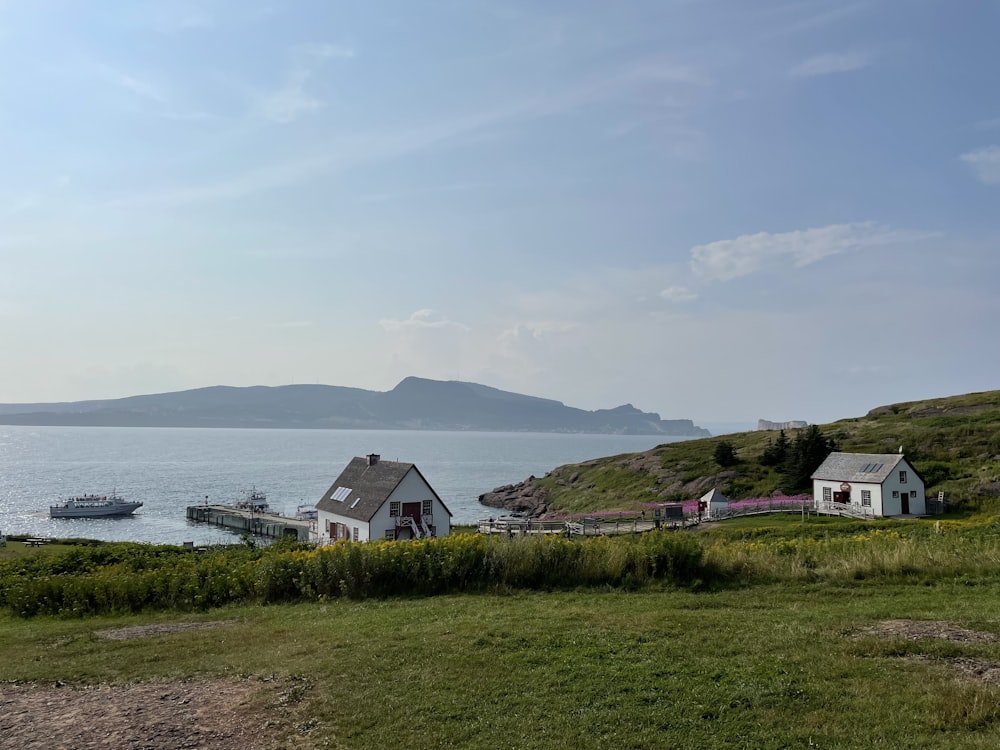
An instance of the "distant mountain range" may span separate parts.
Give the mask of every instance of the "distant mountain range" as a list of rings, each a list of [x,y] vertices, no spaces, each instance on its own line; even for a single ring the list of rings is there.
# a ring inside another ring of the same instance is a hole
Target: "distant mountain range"
[[[217,386],[169,393],[100,400],[61,403],[0,404],[0,424],[16,425],[303,428],[516,431],[617,434],[656,434],[702,438],[711,434],[688,419],[661,420],[659,414],[643,412],[628,404],[595,412],[569,407],[558,401],[528,396],[462,381],[436,381],[408,376],[389,392],[325,385],[305,385],[237,387]]]

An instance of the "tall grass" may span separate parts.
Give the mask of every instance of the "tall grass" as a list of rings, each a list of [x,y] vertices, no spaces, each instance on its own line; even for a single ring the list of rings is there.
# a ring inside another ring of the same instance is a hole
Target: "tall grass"
[[[77,549],[63,556],[9,560],[0,566],[0,605],[19,615],[55,614],[73,616],[165,609],[202,610],[231,603],[269,603],[320,600],[341,597],[361,598],[487,590],[576,588],[580,586],[637,587],[656,581],[682,585],[698,581],[703,573],[703,547],[690,535],[660,533],[632,539],[593,539],[580,542],[561,538],[496,538],[468,535],[408,542],[342,543],[320,548],[278,546],[266,549],[222,548],[199,554],[130,545],[120,548],[113,544],[99,553]]]
[[[725,579],[746,584],[788,581],[822,581],[841,584],[871,579],[935,581],[958,578],[994,578],[1000,575],[1000,537],[957,533],[907,535],[896,530],[875,528],[849,536],[820,538],[805,536],[781,539],[742,541],[718,541],[706,549],[706,565],[719,572]]]
[[[233,603],[277,603],[491,591],[572,589],[582,587],[636,589],[653,584],[683,586],[695,589],[791,582],[827,582],[846,586],[872,580],[902,582],[971,581],[1000,578],[1000,525],[990,517],[971,520],[907,525],[845,523],[839,527],[805,525],[752,529],[735,527],[727,533],[652,532],[637,537],[572,540],[560,537],[505,538],[469,534],[408,542],[340,543],[322,548],[286,544],[260,550],[243,547],[220,548],[200,554],[174,548],[130,544],[74,549],[61,555],[27,556],[0,562],[0,606],[22,616],[49,614],[71,616],[163,610],[196,611]]]

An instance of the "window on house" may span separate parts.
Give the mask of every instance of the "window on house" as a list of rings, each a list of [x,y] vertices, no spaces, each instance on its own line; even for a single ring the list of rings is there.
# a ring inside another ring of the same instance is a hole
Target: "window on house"
[[[398,501],[391,501],[390,504],[390,517],[396,517],[400,516],[401,510],[401,503]]]
[[[905,471],[900,471],[899,474],[899,481],[902,485],[903,484],[907,483],[907,472]]]
[[[357,527],[353,527],[353,532],[352,537],[355,542],[359,541],[359,528]]]
[[[387,529],[384,534],[384,538],[387,540],[395,540],[395,529]]]
[[[892,496],[894,499],[898,499],[899,497],[899,491],[894,490],[892,493]]]
[[[832,488],[828,487],[823,487],[823,502],[832,502]]]
[[[424,499],[422,503],[422,515],[428,516],[432,514],[432,500],[428,499]]]
[[[863,506],[871,506],[871,490],[861,490],[861,502]]]

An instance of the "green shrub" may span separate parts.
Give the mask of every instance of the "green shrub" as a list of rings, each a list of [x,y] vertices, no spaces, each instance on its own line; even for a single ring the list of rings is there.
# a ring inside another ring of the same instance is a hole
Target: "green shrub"
[[[653,533],[637,537],[572,540],[561,537],[489,537],[471,534],[406,542],[340,543],[319,549],[290,544],[261,549],[239,545],[196,554],[176,548],[126,544],[74,550],[44,559],[29,557],[7,560],[0,568],[0,605],[23,617],[45,614],[72,616],[164,610],[193,611],[242,602],[278,603],[340,597],[363,598],[501,589],[549,589],[585,586],[638,587],[657,580],[682,586],[705,576],[702,544],[692,535],[680,533]]]

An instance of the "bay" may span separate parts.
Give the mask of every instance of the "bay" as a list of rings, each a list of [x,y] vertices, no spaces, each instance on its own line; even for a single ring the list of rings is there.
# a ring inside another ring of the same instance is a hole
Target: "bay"
[[[352,457],[377,452],[383,459],[413,462],[452,512],[454,524],[469,524],[499,511],[479,504],[478,496],[499,486],[544,474],[557,466],[600,457],[645,450],[684,437],[572,434],[363,430],[314,430],[0,426],[0,533],[178,544],[189,540],[201,545],[239,541],[235,533],[187,521],[185,507],[203,502],[233,504],[254,487],[265,492],[273,510],[291,516],[300,504],[315,505]],[[110,519],[49,519],[48,507],[67,497],[86,493],[109,494],[114,491],[128,499],[145,503],[133,517]]]

